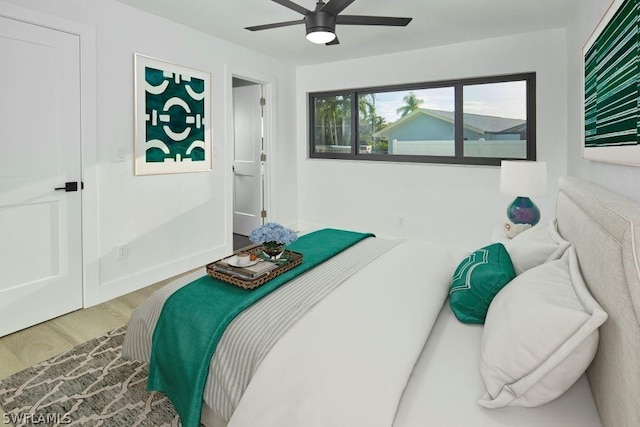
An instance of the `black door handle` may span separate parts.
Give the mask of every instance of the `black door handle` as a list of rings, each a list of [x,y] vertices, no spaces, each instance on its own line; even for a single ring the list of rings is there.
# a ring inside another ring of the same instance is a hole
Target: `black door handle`
[[[65,187],[56,187],[55,190],[63,190],[66,192],[73,192],[78,191],[78,182],[72,181],[74,182],[66,182],[64,186]],[[82,181],[81,183],[81,189],[85,188],[84,187],[84,185]]]

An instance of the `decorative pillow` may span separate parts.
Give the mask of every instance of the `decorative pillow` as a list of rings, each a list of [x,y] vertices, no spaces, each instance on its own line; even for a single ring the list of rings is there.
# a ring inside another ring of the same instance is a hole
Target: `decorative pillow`
[[[516,273],[520,274],[532,268],[544,263],[560,259],[567,249],[571,244],[560,236],[557,230],[557,224],[555,219],[546,224],[537,226],[524,231],[508,242],[505,246],[511,258]]]
[[[450,305],[456,317],[463,323],[484,323],[485,317],[490,304],[495,295],[510,281],[516,276],[511,260],[504,246],[500,243],[496,243],[475,251],[461,262],[455,271],[450,288]]]
[[[599,338],[598,328],[606,321],[607,315],[588,291],[580,272],[575,250],[572,246],[563,258],[532,269],[517,277],[495,297],[489,309],[484,328],[481,349],[481,372],[487,391],[477,402],[488,409],[511,406],[535,407],[549,402],[564,393],[585,371],[595,356]]]

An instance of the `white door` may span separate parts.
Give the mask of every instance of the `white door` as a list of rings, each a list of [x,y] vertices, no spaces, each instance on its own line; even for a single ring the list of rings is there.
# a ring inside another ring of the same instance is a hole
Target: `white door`
[[[81,208],[81,190],[79,37],[74,35],[7,18],[0,17],[0,128],[0,337],[82,307]],[[66,181],[79,186],[78,191],[54,190],[65,186]]]
[[[261,213],[263,209],[263,163],[260,158],[263,153],[263,109],[260,101],[261,99],[262,86],[258,84],[233,87],[234,141],[234,159],[233,163],[234,181],[234,204],[233,227],[234,233],[248,236],[252,230],[262,224]]]

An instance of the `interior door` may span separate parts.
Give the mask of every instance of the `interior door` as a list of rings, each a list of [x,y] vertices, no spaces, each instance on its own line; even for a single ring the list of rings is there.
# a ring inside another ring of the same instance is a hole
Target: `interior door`
[[[233,227],[234,233],[248,236],[252,230],[262,224],[263,196],[263,163],[260,158],[263,153],[263,109],[260,101],[262,97],[262,86],[258,84],[233,87],[234,141],[234,159],[233,163],[234,181],[234,204]]]
[[[0,17],[0,94],[0,301],[0,337],[82,307],[81,208],[80,78],[79,36],[11,19]],[[72,191],[75,184],[78,191]]]

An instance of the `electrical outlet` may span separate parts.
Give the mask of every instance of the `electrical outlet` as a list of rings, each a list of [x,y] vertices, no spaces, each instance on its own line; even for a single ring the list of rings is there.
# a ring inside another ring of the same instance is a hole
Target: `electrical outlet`
[[[127,151],[125,147],[123,146],[118,146],[116,152],[116,162],[124,162],[126,161]]]
[[[398,221],[397,223],[399,228],[404,228],[405,224],[405,218],[403,216],[399,216],[401,217],[398,217]]]
[[[122,259],[127,257],[129,252],[128,245],[126,244],[121,244],[116,247],[116,258],[118,259]]]

